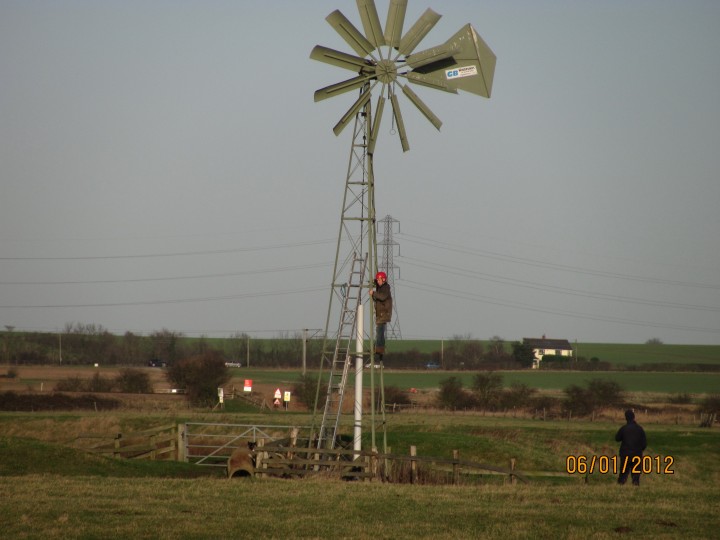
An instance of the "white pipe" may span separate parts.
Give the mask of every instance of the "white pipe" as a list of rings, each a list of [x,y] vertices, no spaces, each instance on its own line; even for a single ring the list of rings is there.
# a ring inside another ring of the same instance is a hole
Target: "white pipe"
[[[362,407],[363,385],[363,342],[364,324],[363,305],[359,304],[356,316],[356,347],[355,382],[354,424],[354,440],[353,449],[358,452],[362,450],[361,444],[362,428]],[[356,454],[355,459],[360,457]]]

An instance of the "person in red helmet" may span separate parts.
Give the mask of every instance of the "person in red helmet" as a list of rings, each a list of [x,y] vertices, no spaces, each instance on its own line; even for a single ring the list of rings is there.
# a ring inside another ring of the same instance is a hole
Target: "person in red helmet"
[[[380,363],[382,362],[385,351],[385,341],[386,327],[387,323],[391,321],[392,311],[392,298],[390,285],[387,282],[387,276],[385,272],[379,271],[375,277],[375,288],[370,290],[370,294],[374,302],[376,330],[375,339],[375,355]]]

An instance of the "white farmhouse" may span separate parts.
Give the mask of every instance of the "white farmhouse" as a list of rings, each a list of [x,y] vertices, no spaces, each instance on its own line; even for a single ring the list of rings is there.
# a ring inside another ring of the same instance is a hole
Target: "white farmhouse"
[[[534,354],[533,369],[539,368],[540,363],[545,355],[565,356],[569,357],[573,357],[573,350],[571,345],[568,340],[562,339],[549,339],[544,336],[541,338],[523,338],[523,344],[532,347]]]

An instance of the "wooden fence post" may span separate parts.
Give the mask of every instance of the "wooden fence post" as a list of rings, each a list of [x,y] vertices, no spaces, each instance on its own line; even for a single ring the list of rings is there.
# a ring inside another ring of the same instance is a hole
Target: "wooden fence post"
[[[184,437],[186,429],[186,424],[182,423],[177,425],[177,461],[183,462],[186,461],[186,454],[184,441]]]
[[[177,454],[177,448],[176,443],[177,445],[176,434],[177,426],[174,424],[170,431],[170,437],[172,438],[170,441],[170,447],[171,451],[168,455],[170,460],[174,459]]]
[[[257,448],[255,468],[255,475],[261,478],[266,476],[262,473],[257,472],[268,467],[265,462],[265,458],[267,455],[267,453],[263,451],[264,443],[264,438],[257,439]]]
[[[378,459],[377,448],[373,446],[372,451],[372,455],[370,459],[371,461],[371,472],[373,477],[374,477],[378,475]]]
[[[459,483],[460,468],[459,459],[459,450],[455,449],[453,452],[453,485],[458,485]]]
[[[417,450],[415,445],[410,445],[411,467],[411,483],[413,484],[417,483],[418,477],[417,465],[417,461],[411,458],[417,457]]]
[[[510,463],[510,467],[511,471],[514,471],[516,467],[516,460],[515,458],[511,458]],[[516,484],[517,480],[516,476],[513,474],[511,474],[510,477],[511,484]]]
[[[290,434],[290,445],[292,449],[295,449],[297,445],[298,432],[299,432],[298,428],[292,428]],[[287,458],[291,460],[294,459],[295,453],[293,450],[289,450],[287,454]]]
[[[113,457],[117,458],[121,457],[120,450],[120,441],[122,437],[122,433],[118,433],[115,438],[114,443],[114,448]]]

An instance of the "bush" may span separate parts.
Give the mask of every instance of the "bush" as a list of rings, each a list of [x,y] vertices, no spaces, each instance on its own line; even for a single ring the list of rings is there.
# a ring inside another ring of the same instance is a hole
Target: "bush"
[[[720,394],[712,394],[705,397],[700,403],[698,409],[699,413],[712,414],[720,415]]]
[[[537,389],[529,387],[527,384],[521,383],[513,383],[510,388],[504,391],[501,397],[501,404],[505,409],[528,407],[530,406]]]
[[[153,389],[149,375],[145,372],[138,369],[126,368],[121,370],[115,381],[115,386],[119,392],[130,393],[152,393]]]
[[[594,401],[595,407],[614,407],[622,405],[624,398],[622,387],[618,382],[604,379],[593,379],[587,383],[589,391]]]
[[[494,410],[500,407],[503,384],[503,379],[501,374],[492,372],[484,373],[480,372],[473,377],[473,389],[477,403],[480,407],[489,410]]]
[[[408,392],[403,390],[396,386],[386,386],[384,390],[385,405],[410,405],[411,401]]]
[[[542,413],[546,416],[553,417],[560,408],[560,399],[550,396],[537,396],[531,398],[529,402],[529,408],[533,410],[538,414]]]
[[[669,402],[673,404],[689,404],[692,402],[692,398],[690,394],[686,393],[681,394],[679,393],[669,398]]]
[[[292,391],[293,396],[301,403],[305,405],[311,411],[314,409],[316,396],[318,395],[318,387],[322,388],[327,385],[324,381],[320,382],[317,376],[306,374],[300,376],[299,380],[294,385]],[[321,395],[320,400],[322,401],[323,397]]]
[[[720,394],[711,394],[703,399],[698,408],[701,415],[701,427],[711,427],[720,413]]]
[[[517,362],[522,366],[528,368],[532,367],[535,357],[533,348],[528,344],[520,342],[516,342],[512,344],[512,356],[516,362]]]
[[[100,374],[96,372],[90,380],[86,382],[85,387],[85,391],[102,393],[111,392],[113,389],[114,384],[112,380],[104,379]]]
[[[168,381],[174,384],[176,388],[185,388],[187,400],[196,405],[209,406],[217,402],[217,389],[230,380],[231,375],[225,364],[225,360],[219,352],[214,350],[210,350],[201,354],[180,360],[171,365],[166,374]]]
[[[69,377],[65,379],[58,381],[55,386],[55,391],[62,392],[79,392],[84,391],[85,387],[85,380],[78,377]]]
[[[571,385],[564,390],[565,396],[564,406],[565,410],[573,413],[578,416],[585,416],[591,414],[594,409],[594,404],[590,392],[585,388],[575,385]]]
[[[464,390],[461,380],[453,376],[440,382],[440,390],[437,399],[437,405],[441,408],[450,409],[452,410],[473,408],[476,404],[472,394]]]
[[[587,388],[583,388],[577,385],[572,385],[564,390],[566,396],[564,404],[566,410],[577,416],[586,416],[601,408],[618,406],[622,404],[624,400],[622,388],[620,384],[614,381],[599,379],[593,379],[587,383]]]

